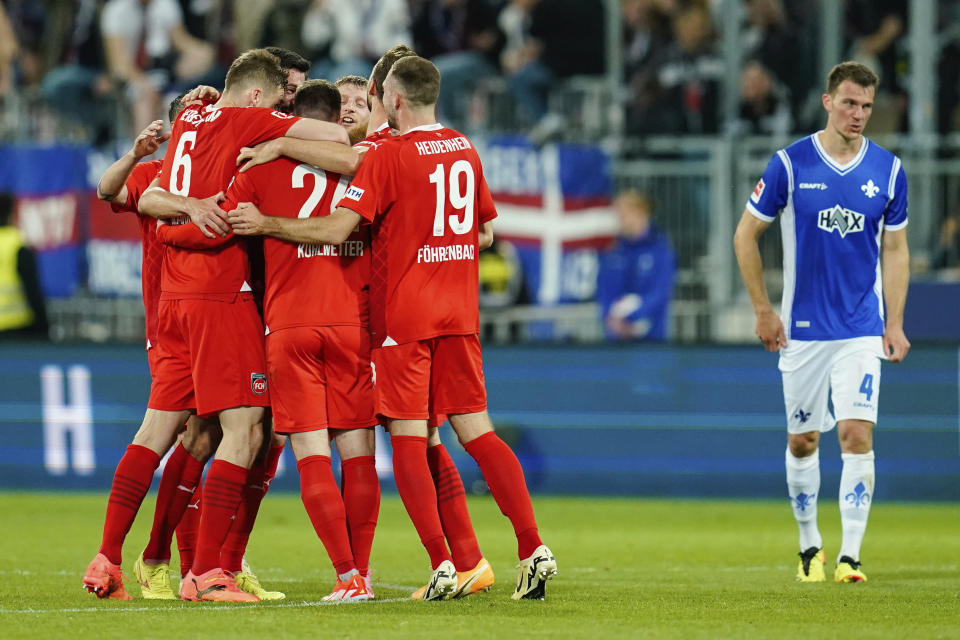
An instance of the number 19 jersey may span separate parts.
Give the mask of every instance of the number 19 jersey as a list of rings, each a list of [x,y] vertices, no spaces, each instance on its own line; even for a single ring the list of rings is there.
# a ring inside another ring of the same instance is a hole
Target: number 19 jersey
[[[879,253],[883,232],[903,229],[907,223],[907,182],[899,158],[864,137],[858,154],[845,165],[839,165],[826,153],[816,133],[776,152],[745,206],[758,219],[771,222],[780,214],[784,254],[783,263],[784,284],[781,316],[788,338],[799,340],[836,340],[884,334],[883,299]]]
[[[383,140],[368,152],[339,205],[356,212],[371,224],[371,269],[370,314],[371,346],[375,348],[447,335],[466,335],[479,333],[478,286],[478,226],[497,216],[477,152],[466,136],[437,124],[417,127],[402,135]]]

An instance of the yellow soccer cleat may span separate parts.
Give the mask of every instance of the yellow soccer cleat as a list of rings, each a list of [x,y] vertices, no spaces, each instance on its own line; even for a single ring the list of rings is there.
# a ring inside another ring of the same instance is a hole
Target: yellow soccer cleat
[[[545,586],[547,581],[551,579],[558,573],[556,560],[549,548],[544,545],[540,545],[531,556],[521,561],[517,566],[518,572],[517,585],[511,598],[515,600],[524,599],[532,599],[541,600],[545,599]]]
[[[141,594],[144,599],[177,600],[177,595],[173,592],[169,574],[169,564],[147,565],[144,561],[142,553],[137,559],[133,567],[133,573],[141,588]]]
[[[808,583],[817,582],[823,582],[826,580],[824,568],[825,564],[825,554],[823,550],[815,547],[811,547],[806,550],[799,553],[800,560],[795,581]]]
[[[255,595],[262,601],[269,601],[284,600],[286,596],[283,592],[265,590],[260,583],[258,578],[253,572],[249,564],[243,558],[241,568],[241,572],[235,575],[234,580],[237,587],[246,592]]]
[[[834,582],[839,583],[867,582],[867,578],[860,568],[861,563],[852,559],[848,556],[842,556],[839,560],[834,575]]]
[[[482,556],[477,565],[472,570],[457,573],[458,582],[457,589],[450,598],[460,598],[468,596],[481,591],[487,591],[493,586],[495,579],[494,573],[488,562]]]

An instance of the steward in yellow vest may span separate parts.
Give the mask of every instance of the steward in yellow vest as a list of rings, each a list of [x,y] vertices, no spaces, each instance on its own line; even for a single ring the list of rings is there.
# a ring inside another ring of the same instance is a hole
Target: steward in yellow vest
[[[0,333],[9,335],[13,332],[18,335],[28,333],[46,334],[46,316],[42,297],[37,282],[35,262],[32,251],[24,245],[20,232],[16,227],[9,225],[12,212],[13,198],[8,194],[0,194]]]

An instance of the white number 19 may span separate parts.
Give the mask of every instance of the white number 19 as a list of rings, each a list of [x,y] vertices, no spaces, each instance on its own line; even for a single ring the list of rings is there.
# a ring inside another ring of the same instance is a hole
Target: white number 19
[[[475,195],[475,179],[472,166],[467,160],[458,160],[451,166],[449,174],[449,203],[456,210],[463,210],[463,217],[459,218],[456,214],[448,216],[450,228],[455,234],[460,235],[468,233],[473,228]],[[436,207],[433,228],[433,236],[443,236],[445,231],[444,213],[446,209],[447,197],[443,164],[437,164],[434,172],[429,175],[429,181],[436,185]],[[461,191],[460,175],[464,173],[466,177],[464,189]]]

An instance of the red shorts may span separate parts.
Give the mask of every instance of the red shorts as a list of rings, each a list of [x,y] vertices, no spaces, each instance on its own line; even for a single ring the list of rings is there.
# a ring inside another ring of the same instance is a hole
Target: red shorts
[[[271,391],[275,431],[284,434],[306,432],[325,428],[340,429],[366,428],[376,425],[368,329],[358,326],[287,327],[269,334],[266,339],[268,368]]]
[[[376,398],[377,414],[391,419],[435,420],[442,414],[475,413],[486,409],[486,400],[480,343],[476,335],[439,336],[426,340],[372,349],[372,359],[377,371]]]
[[[164,398],[190,398],[189,406],[178,406],[174,410],[195,407],[200,417],[211,416],[225,409],[244,406],[269,406],[262,322],[250,293],[240,293],[230,302],[200,299],[161,300],[159,309],[158,348],[160,358],[151,391],[150,408],[167,409],[161,405]]]

